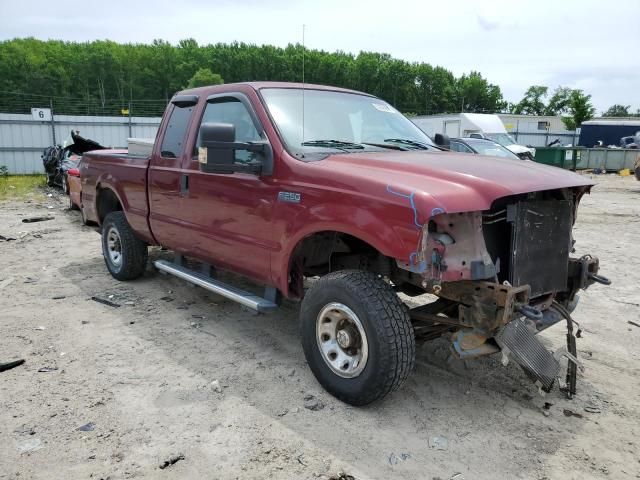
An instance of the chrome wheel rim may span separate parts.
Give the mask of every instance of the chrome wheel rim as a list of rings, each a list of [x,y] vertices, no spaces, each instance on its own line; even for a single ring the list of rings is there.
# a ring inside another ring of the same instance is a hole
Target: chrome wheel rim
[[[328,303],[319,313],[316,323],[316,332],[317,344],[323,359],[329,368],[337,375],[344,378],[354,378],[361,374],[366,365],[368,357],[368,341],[363,325],[355,313],[346,305],[339,303]]]
[[[112,227],[107,233],[107,253],[109,257],[110,262],[115,266],[120,266],[122,259],[122,249],[120,237],[118,231]]]

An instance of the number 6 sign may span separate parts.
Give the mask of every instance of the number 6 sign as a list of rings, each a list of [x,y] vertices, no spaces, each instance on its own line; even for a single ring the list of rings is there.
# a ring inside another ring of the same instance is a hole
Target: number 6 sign
[[[51,109],[49,108],[31,108],[32,117],[36,120],[43,121],[51,121],[52,118],[51,113]]]

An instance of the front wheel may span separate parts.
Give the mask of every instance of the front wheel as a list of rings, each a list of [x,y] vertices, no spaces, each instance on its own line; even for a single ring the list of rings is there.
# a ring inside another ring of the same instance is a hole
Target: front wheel
[[[415,360],[415,338],[407,309],[389,285],[370,271],[346,270],[331,273],[319,279],[306,294],[302,303],[300,318],[303,348],[308,364],[319,382],[325,389],[340,400],[353,405],[365,405],[385,396],[399,387],[413,368]]]
[[[120,211],[110,212],[106,217],[102,226],[102,248],[106,266],[113,277],[119,280],[131,280],[140,277],[145,271],[148,258],[148,249],[146,244],[137,238],[133,230],[127,222],[124,212]]]

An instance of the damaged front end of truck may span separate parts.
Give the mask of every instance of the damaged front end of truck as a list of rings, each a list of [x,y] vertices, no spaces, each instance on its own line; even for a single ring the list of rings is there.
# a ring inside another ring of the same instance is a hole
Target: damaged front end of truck
[[[490,210],[459,213],[436,213],[422,228],[419,247],[408,264],[398,265],[415,280],[419,278],[422,289],[438,297],[437,301],[410,310],[417,339],[427,340],[452,331],[452,350],[461,358],[466,359],[502,352],[504,363],[513,359],[542,390],[549,391],[560,374],[562,355],[568,359],[567,378],[559,383],[569,396],[575,395],[577,355],[574,330],[575,321],[570,317],[578,302],[578,292],[595,283],[610,284],[609,280],[599,275],[599,260],[589,255],[574,257],[572,230],[578,203],[588,187],[573,187],[504,197],[494,201]],[[535,335],[564,319],[567,325],[567,348],[557,352],[549,352]]]

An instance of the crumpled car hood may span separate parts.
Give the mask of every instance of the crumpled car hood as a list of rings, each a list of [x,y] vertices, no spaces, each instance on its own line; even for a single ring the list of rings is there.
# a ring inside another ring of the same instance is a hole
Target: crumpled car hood
[[[439,213],[450,213],[470,211],[488,210],[496,199],[517,194],[573,187],[577,187],[584,192],[595,184],[587,178],[569,171],[529,161],[514,160],[487,156],[446,152],[365,152],[367,153],[334,154],[316,164],[327,169],[327,179],[340,179],[341,186],[350,190],[371,194],[372,187],[380,198],[411,197],[416,207],[426,214],[437,209]]]

